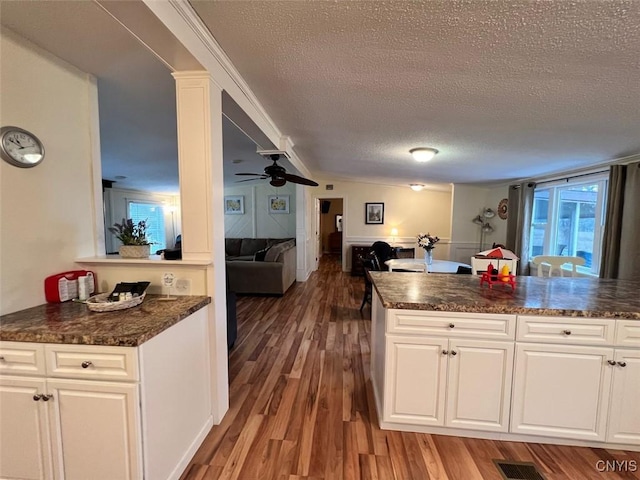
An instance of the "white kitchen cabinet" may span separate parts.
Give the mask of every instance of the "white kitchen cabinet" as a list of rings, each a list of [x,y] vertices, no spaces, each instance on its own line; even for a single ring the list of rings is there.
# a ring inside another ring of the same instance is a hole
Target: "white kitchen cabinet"
[[[467,429],[501,432],[507,432],[509,428],[509,419],[514,351],[513,343],[509,342],[463,339],[452,339],[449,343],[448,378],[447,387],[446,426]]]
[[[48,409],[45,403],[39,400],[39,395],[46,390],[44,378],[33,378],[20,376],[0,375],[0,479],[53,479],[52,454],[49,427]]]
[[[466,339],[429,338],[388,335],[387,340],[388,357],[386,379],[384,420],[389,422],[431,426],[447,426],[465,429],[496,431],[508,431],[511,378],[513,358],[513,343],[507,342]]]
[[[526,344],[518,342],[516,349],[515,378],[513,392],[512,421],[511,432],[519,433],[595,441],[605,441],[611,382],[614,367],[608,362],[613,362],[613,348],[563,345]]]
[[[114,373],[135,380],[137,365],[135,348],[76,345],[57,345],[10,342],[1,342],[0,347],[4,375],[0,375],[0,397],[2,404],[0,411],[1,448],[0,479],[29,479],[34,478],[75,480],[98,479],[142,479],[140,437],[140,399],[138,383],[93,381]],[[80,376],[84,380],[58,379],[53,375],[61,375],[59,358],[55,353],[62,352],[68,376]],[[128,376],[112,366],[119,362],[107,361],[112,357],[129,357]],[[35,376],[11,375],[15,372]],[[36,375],[47,373],[49,377]]]
[[[140,442],[140,421],[138,384],[76,380],[49,379],[47,383],[47,391],[53,397],[47,402],[51,410],[51,431],[60,451],[58,464],[60,475],[67,480],[107,480],[116,479],[130,480],[142,478],[139,446]]]
[[[607,437],[607,442],[640,445],[640,350],[616,349],[614,359],[616,364],[613,368],[613,383],[611,391],[611,401]]]
[[[0,342],[0,479],[110,480],[141,479],[178,479],[213,425],[211,398],[210,358],[207,308],[202,308],[136,347],[64,344],[41,344],[25,342]]]
[[[442,353],[448,349],[448,340],[444,338],[435,338],[388,336],[386,348],[387,352],[385,379],[385,400],[384,421],[422,425],[444,425],[447,354]]]

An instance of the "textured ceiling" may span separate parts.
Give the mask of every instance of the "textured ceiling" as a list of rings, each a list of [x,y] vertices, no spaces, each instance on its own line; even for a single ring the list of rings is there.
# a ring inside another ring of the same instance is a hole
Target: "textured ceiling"
[[[640,1],[437,1],[191,1],[194,7],[284,135],[290,136],[297,154],[314,175],[324,174],[387,184],[426,183],[495,182],[581,168],[640,152]],[[160,191],[177,191],[174,84],[169,70],[200,68],[141,2],[29,1],[0,0],[0,22],[8,28],[99,79],[104,177],[127,176],[119,186]],[[225,175],[238,171],[261,172],[265,161],[254,153],[256,148],[230,123],[225,121]],[[161,44],[164,51],[155,56],[106,12],[145,28],[147,43]],[[414,146],[433,146],[442,152],[427,164],[414,164],[407,151]],[[229,167],[232,159],[243,159],[243,163]]]
[[[541,175],[580,168],[640,152],[640,1],[603,1],[459,1],[455,0],[401,1],[193,1],[189,1],[282,132],[290,136],[302,161],[313,171],[373,181],[394,182],[490,182]],[[407,151],[418,145],[439,148],[440,154],[427,164],[414,164]]]

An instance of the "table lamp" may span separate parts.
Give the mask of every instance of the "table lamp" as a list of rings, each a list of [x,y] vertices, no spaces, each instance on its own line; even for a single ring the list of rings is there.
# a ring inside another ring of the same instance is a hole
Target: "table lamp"
[[[398,229],[396,228],[392,228],[391,231],[391,238],[392,236],[391,242],[392,244],[395,243],[395,239],[398,235]]]

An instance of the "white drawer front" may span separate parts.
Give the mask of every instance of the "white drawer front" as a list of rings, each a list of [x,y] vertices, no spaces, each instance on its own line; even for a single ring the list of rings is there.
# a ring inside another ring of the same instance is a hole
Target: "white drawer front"
[[[618,320],[617,322],[615,342],[616,346],[640,347],[640,320]]]
[[[51,376],[57,377],[108,380],[138,381],[138,366],[136,349],[131,347],[113,347],[82,345],[64,345],[46,345],[45,349],[47,361],[47,373]]]
[[[0,342],[0,373],[9,374],[32,375],[45,375],[45,370],[44,353],[43,344],[37,344],[24,342]]]
[[[389,310],[387,322],[387,333],[416,334],[425,334],[452,337],[465,337],[513,340],[515,336],[515,315],[493,314],[466,314],[443,312],[420,312],[408,310],[399,310]]]
[[[560,317],[528,316],[518,316],[517,335],[517,340],[524,342],[536,342],[581,345],[613,345],[614,341],[615,325],[615,319],[603,319]]]

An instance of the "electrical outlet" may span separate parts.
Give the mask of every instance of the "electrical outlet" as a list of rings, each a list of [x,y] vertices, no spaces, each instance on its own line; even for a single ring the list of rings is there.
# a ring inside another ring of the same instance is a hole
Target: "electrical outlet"
[[[187,279],[181,278],[183,279],[177,279],[175,283],[175,293],[179,295],[190,295],[191,293],[191,279]]]

